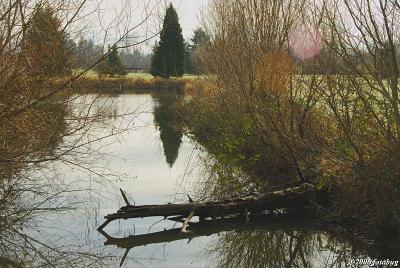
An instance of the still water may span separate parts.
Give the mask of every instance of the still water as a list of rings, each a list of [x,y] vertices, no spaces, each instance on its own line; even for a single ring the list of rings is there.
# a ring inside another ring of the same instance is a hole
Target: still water
[[[348,240],[337,239],[317,227],[299,221],[294,223],[280,222],[276,223],[264,217],[252,223],[241,219],[213,224],[200,228],[198,233],[189,238],[183,235],[168,233],[170,229],[179,228],[182,224],[160,218],[150,218],[114,221],[105,228],[106,237],[95,229],[103,223],[105,214],[114,213],[124,204],[119,189],[123,189],[132,203],[137,205],[187,202],[187,194],[198,200],[207,171],[202,162],[208,156],[201,147],[183,133],[183,124],[174,116],[175,94],[126,94],[99,99],[98,109],[103,109],[107,117],[86,131],[82,137],[80,150],[67,160],[47,163],[29,175],[46,184],[40,188],[48,194],[35,209],[31,209],[18,228],[13,228],[0,241],[3,245],[0,257],[0,266],[43,267],[147,267],[350,267],[350,258],[368,255],[363,250],[357,251]],[[27,205],[38,199],[35,191],[31,196],[22,198]],[[76,100],[79,105],[88,102],[87,98]],[[97,142],[96,137],[107,137]],[[87,96],[91,100],[97,96]],[[84,139],[91,140],[86,145]],[[71,141],[64,140],[65,145]]]

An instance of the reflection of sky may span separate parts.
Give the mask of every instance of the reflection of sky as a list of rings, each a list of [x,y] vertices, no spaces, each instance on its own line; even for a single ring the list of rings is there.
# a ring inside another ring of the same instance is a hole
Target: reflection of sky
[[[171,1],[177,9],[183,31],[184,37],[187,38],[191,36],[194,30],[199,24],[199,17],[201,9],[208,3],[208,0],[175,0]]]
[[[154,102],[150,95],[123,95],[106,101],[110,112],[116,111],[118,115],[135,110],[138,106],[142,112],[133,121],[135,126],[132,130],[125,132],[117,138],[113,137],[92,145],[101,148],[101,143],[110,145],[101,149],[102,152],[110,154],[104,160],[100,160],[95,164],[99,166],[104,165],[122,176],[110,176],[102,179],[81,170],[65,166],[61,164],[54,166],[52,171],[58,179],[68,184],[72,182],[71,189],[88,188],[92,191],[83,191],[79,196],[86,201],[76,209],[65,214],[49,215],[40,223],[40,238],[52,244],[75,248],[78,244],[83,245],[83,249],[92,252],[102,252],[118,256],[108,262],[114,267],[120,261],[124,251],[113,246],[103,247],[105,240],[95,229],[103,222],[106,214],[115,213],[123,204],[119,188],[123,188],[131,202],[135,201],[137,205],[187,202],[185,193],[190,193],[190,184],[184,183],[197,178],[195,172],[190,175],[185,174],[191,161],[195,161],[194,145],[188,139],[184,138],[175,163],[171,169],[165,159],[162,143],[159,139],[159,132],[155,125],[153,112]],[[132,249],[129,254],[124,267],[131,267],[135,264],[139,267],[207,267],[198,257],[206,246],[211,237],[199,237],[187,244],[187,239],[166,244],[157,244]],[[148,233],[150,226],[157,222],[160,218],[146,218],[116,221],[109,224],[105,229],[109,234],[118,237],[124,237],[134,233],[139,234]],[[175,223],[171,221],[162,221],[151,228],[151,232],[161,231],[172,228]],[[110,118],[107,123],[109,127],[119,124],[131,116]],[[96,137],[109,133],[109,128],[93,128],[92,132]],[[90,102],[90,97],[85,100]],[[181,224],[175,224],[179,228]]]
[[[96,228],[103,223],[105,214],[115,213],[123,204],[119,188],[125,190],[132,204],[134,199],[137,205],[150,204],[177,203],[188,202],[184,193],[190,193],[192,197],[196,196],[192,191],[196,189],[196,182],[202,178],[201,165],[197,170],[194,166],[199,163],[194,143],[184,136],[177,160],[171,169],[167,163],[163,154],[163,147],[159,138],[160,133],[154,124],[154,101],[150,95],[132,95],[113,97],[107,100],[109,112],[120,115],[140,107],[142,111],[134,120],[135,128],[119,136],[104,140],[99,144],[94,143],[89,146],[96,146],[106,153],[106,158],[95,163],[100,166],[105,165],[122,176],[99,178],[79,170],[59,164],[52,164],[48,176],[56,186],[59,181],[71,186],[67,190],[91,189],[78,192],[65,194],[65,199],[69,200],[74,195],[86,201],[77,205],[76,209],[65,213],[43,213],[42,220],[37,222],[38,226],[34,226],[26,230],[29,234],[51,246],[59,246],[59,250],[66,251],[87,252],[104,256],[115,256],[111,258],[104,258],[105,265],[83,265],[80,267],[117,267],[125,251],[115,246],[104,246],[105,238],[97,232]],[[137,247],[131,249],[123,267],[215,267],[215,257],[220,257],[218,252],[206,253],[225,235],[222,233],[204,237],[196,237],[188,243],[188,239]],[[131,219],[112,222],[104,229],[109,235],[120,238],[135,234],[143,234],[181,227],[181,223],[177,224],[171,221],[159,221],[161,217],[149,217],[141,219]],[[329,268],[338,255],[331,250],[327,239],[323,238],[321,241],[328,246],[321,251],[317,246],[311,254],[311,267],[325,267],[324,262]],[[91,131],[96,137],[106,134],[114,126],[125,122],[129,117],[111,117],[106,122],[98,128],[94,127]],[[266,241],[257,239],[255,245],[262,247]],[[244,250],[245,255],[249,258],[255,257]],[[278,230],[276,236],[281,238],[282,231]],[[241,233],[234,231],[229,234],[233,236]],[[263,235],[268,239],[273,233]],[[111,145],[102,148],[102,143]],[[283,253],[288,252],[283,244]],[[223,251],[232,249],[222,247]],[[93,94],[85,100],[89,101]],[[263,230],[255,232],[263,234]],[[278,244],[277,251],[281,250]],[[271,253],[276,250],[271,248]]]

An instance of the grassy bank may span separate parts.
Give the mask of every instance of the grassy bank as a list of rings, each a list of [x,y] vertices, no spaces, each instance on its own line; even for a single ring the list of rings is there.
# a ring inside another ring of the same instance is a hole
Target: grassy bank
[[[127,93],[132,92],[139,93],[159,91],[170,91],[182,93],[190,93],[196,90],[196,88],[202,87],[203,80],[204,80],[202,76],[192,75],[185,75],[181,77],[177,77],[166,79],[155,77],[147,73],[128,73],[127,75],[118,77],[99,76],[95,71],[90,71],[77,80],[74,87],[76,91],[87,93]]]

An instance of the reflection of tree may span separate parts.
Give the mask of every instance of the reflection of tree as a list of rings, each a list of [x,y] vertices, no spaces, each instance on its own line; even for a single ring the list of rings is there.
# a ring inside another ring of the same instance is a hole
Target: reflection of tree
[[[71,197],[73,191],[68,186],[46,179],[29,180],[24,174],[18,174],[18,176],[11,176],[7,179],[2,179],[0,186],[0,267],[76,267],[89,266],[94,263],[100,263],[102,260],[102,255],[84,249],[84,245],[77,242],[72,244],[63,237],[66,235],[70,235],[68,230],[58,229],[56,233],[37,227],[41,219],[72,209],[72,205],[76,205],[76,199]],[[64,194],[67,194],[72,198],[66,199]]]
[[[349,260],[355,257],[357,253],[352,251],[351,247],[343,243],[338,243],[336,239],[328,240],[328,235],[311,231],[281,230],[270,231],[261,230],[253,230],[241,232],[231,232],[222,234],[213,246],[209,249],[211,254],[216,257],[218,267],[286,267],[351,267]]]
[[[308,256],[309,250],[305,241],[308,232],[294,232],[292,236],[286,235],[284,231],[279,230],[272,232],[268,232],[256,230],[254,231],[248,231],[237,233],[225,233],[216,243],[214,248],[218,253],[217,259],[219,267],[306,267],[310,267]]]
[[[324,267],[351,267],[350,260],[356,258],[371,256],[378,259],[395,258],[381,255],[368,245],[352,243],[345,237],[334,236],[332,232],[325,232],[325,224],[308,215],[304,218],[304,213],[298,214],[291,214],[285,215],[262,215],[250,218],[247,222],[244,217],[207,220],[189,224],[189,232],[183,234],[180,227],[152,233],[133,235],[121,238],[111,236],[102,230],[98,230],[107,240],[104,245],[114,245],[126,251],[120,263],[126,259],[130,250],[139,247],[154,244],[167,243],[188,238],[188,243],[194,238],[219,234],[216,239],[210,242],[205,251],[205,256],[215,261],[218,267],[240,268],[245,267],[257,268],[274,267],[313,267],[317,268]],[[175,218],[169,220],[181,220]]]
[[[68,133],[68,127],[66,121],[68,110],[63,102],[52,101],[40,103],[13,120],[3,121],[3,127],[0,136],[1,143],[0,152],[0,267],[74,267],[86,262],[99,261],[100,257],[95,254],[89,254],[80,248],[72,245],[64,246],[60,241],[67,230],[58,230],[60,240],[56,239],[54,234],[50,235],[45,230],[35,227],[41,218],[71,209],[76,203],[71,186],[56,182],[54,177],[49,178],[41,164],[50,160],[57,160],[66,153],[60,149],[63,139]],[[40,176],[34,176],[35,171],[40,171]],[[65,198],[68,193],[69,198]]]
[[[11,163],[19,166],[23,165],[28,161],[39,161],[38,159],[48,158],[54,151],[65,133],[66,127],[65,117],[66,115],[66,109],[63,103],[49,102],[47,103],[42,103],[33,108],[28,112],[23,114],[14,120],[3,121],[2,128],[0,132],[0,140],[3,141],[0,146],[0,169],[4,168],[9,169]]]
[[[220,265],[223,267],[276,267],[274,266],[263,266],[266,262],[256,258],[258,253],[265,253],[269,250],[278,252],[280,249],[273,246],[280,246],[274,241],[262,240],[263,236],[258,237],[260,233],[282,234],[277,239],[284,236],[283,230],[292,230],[293,227],[303,230],[303,237],[308,232],[314,228],[319,228],[313,221],[305,219],[298,219],[298,221],[293,221],[287,216],[277,217],[274,215],[262,215],[264,216],[251,217],[247,223],[244,217],[219,219],[215,220],[205,220],[195,223],[189,223],[189,232],[185,233],[181,233],[181,228],[177,228],[158,232],[139,235],[133,235],[122,238],[116,238],[109,235],[102,230],[98,231],[105,236],[107,240],[104,245],[115,245],[126,250],[122,262],[132,248],[149,245],[149,244],[166,243],[172,242],[178,240],[187,239],[191,240],[197,237],[204,236],[208,236],[220,233],[224,240],[218,240],[215,245],[211,245],[218,254],[219,252],[218,246],[221,246],[221,251],[225,252],[224,246],[226,242],[226,238],[236,238],[236,236],[229,236],[232,232],[240,234],[243,234],[243,240],[239,241],[229,241],[230,243],[234,242],[241,243],[235,250],[226,252],[233,255],[226,258],[227,260],[239,261],[238,266],[231,266],[233,263],[224,263]],[[280,256],[271,256],[276,259],[271,264],[280,264],[281,260]],[[261,246],[266,246],[270,249],[266,249],[262,252],[257,248]],[[266,258],[271,257],[266,254],[262,254]],[[302,241],[297,242],[300,245]],[[245,262],[239,262],[243,259]]]
[[[166,158],[167,163],[172,167],[178,155],[180,145],[182,141],[182,122],[178,116],[176,106],[177,98],[181,97],[174,94],[168,93],[158,93],[153,95],[156,102],[154,113],[154,118],[156,126],[158,126],[160,131],[160,138],[163,144],[164,153]]]

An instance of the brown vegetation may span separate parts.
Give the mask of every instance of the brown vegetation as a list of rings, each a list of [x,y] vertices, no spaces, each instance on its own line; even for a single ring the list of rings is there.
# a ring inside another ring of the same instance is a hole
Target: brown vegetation
[[[394,2],[372,1],[345,1],[327,0],[315,5],[310,1],[292,0],[284,1],[266,0],[253,2],[216,0],[211,2],[208,21],[204,24],[212,40],[201,60],[209,75],[210,89],[191,100],[189,124],[197,139],[218,156],[218,160],[232,166],[238,165],[252,177],[262,177],[270,183],[282,183],[294,178],[302,182],[311,182],[319,187],[334,188],[337,195],[329,209],[345,217],[360,216],[360,226],[367,222],[367,229],[380,238],[386,235],[393,237],[400,232],[399,175],[399,130],[398,65],[397,58],[400,39],[396,32],[399,26],[400,6]],[[302,30],[302,35],[292,34],[304,28],[309,29],[310,34]],[[295,42],[290,38],[304,38]],[[319,67],[314,73],[311,66]]]
[[[94,125],[108,116],[96,97],[86,99],[72,90],[72,83],[85,73],[88,69],[76,74],[72,74],[68,49],[68,33],[86,1],[20,1],[1,1],[0,6],[0,181],[0,262],[8,267],[37,266],[75,266],[84,259],[96,259],[95,255],[78,252],[69,254],[69,249],[61,249],[60,245],[52,245],[42,242],[40,236],[32,236],[24,229],[28,225],[32,228],[32,220],[40,213],[64,211],[78,200],[60,198],[65,193],[74,191],[71,187],[56,182],[55,178],[50,176],[43,167],[49,161],[57,161],[100,175],[89,163],[101,153],[95,148],[87,148],[88,144],[124,131],[126,127],[114,128],[100,137],[87,136],[88,130]],[[91,63],[90,67],[101,61],[109,51]]]
[[[180,78],[171,79],[155,78],[140,78],[142,77],[135,78],[123,77],[115,78],[103,77],[98,79],[90,78],[82,78],[76,81],[72,87],[75,92],[82,93],[126,93],[133,92],[137,93],[165,91],[171,91],[190,94],[203,88],[205,83],[204,79]],[[61,81],[55,81],[56,85]]]

